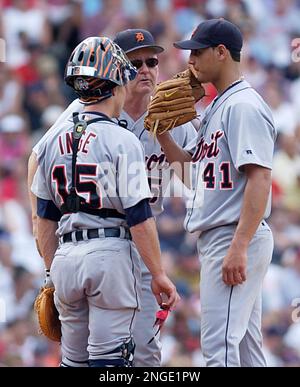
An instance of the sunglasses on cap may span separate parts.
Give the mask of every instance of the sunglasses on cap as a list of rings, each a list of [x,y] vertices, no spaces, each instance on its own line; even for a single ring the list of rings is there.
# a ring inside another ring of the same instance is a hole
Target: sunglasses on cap
[[[137,68],[135,69],[140,69],[143,65],[144,62],[148,68],[153,68],[157,66],[158,64],[158,59],[156,58],[148,58],[144,61],[141,59],[135,59],[131,60],[131,64],[135,67]]]

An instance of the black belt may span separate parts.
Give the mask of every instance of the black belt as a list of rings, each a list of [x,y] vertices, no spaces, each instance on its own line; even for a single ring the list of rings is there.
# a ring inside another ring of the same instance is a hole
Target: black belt
[[[211,228],[209,228],[203,231],[204,232],[210,231],[215,229],[217,228],[229,226],[237,226],[238,224],[238,222],[233,222],[231,223],[219,225]],[[264,220],[259,223],[263,226],[266,226],[267,224]]]
[[[74,241],[78,242],[87,239],[92,239],[104,237],[113,237],[127,239],[132,239],[131,234],[129,229],[122,228],[124,229],[118,228],[104,228],[102,229],[96,229],[80,230],[72,232],[67,233],[62,236],[61,239],[63,243],[70,242],[72,242],[72,233],[74,236]],[[86,231],[86,238],[84,238],[84,234]]]

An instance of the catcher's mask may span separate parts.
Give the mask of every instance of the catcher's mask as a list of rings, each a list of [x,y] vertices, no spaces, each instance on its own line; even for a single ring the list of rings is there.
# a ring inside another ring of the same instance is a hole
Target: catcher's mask
[[[80,98],[83,103],[89,104],[101,101],[112,96],[112,89],[117,86],[123,86],[135,78],[137,72],[128,59],[121,48],[109,38],[105,37],[90,37],[81,42],[74,50],[70,57],[66,67],[65,76],[65,81],[69,86],[73,88]]]

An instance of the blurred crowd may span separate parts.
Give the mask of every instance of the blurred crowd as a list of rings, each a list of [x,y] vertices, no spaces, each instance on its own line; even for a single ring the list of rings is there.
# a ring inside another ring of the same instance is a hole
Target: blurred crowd
[[[265,99],[272,109],[278,134],[273,171],[273,211],[268,221],[274,233],[275,246],[273,260],[265,280],[263,295],[263,328],[265,352],[270,366],[300,366],[300,54],[300,0],[72,0],[0,0],[0,37],[6,41],[6,62],[0,62],[0,366],[56,366],[59,361],[59,346],[39,336],[32,303],[43,281],[43,263],[37,252],[31,232],[31,218],[26,182],[28,157],[32,147],[47,130],[75,96],[64,84],[63,77],[66,60],[77,43],[87,36],[104,35],[113,37],[117,31],[129,28],[145,28],[151,31],[158,43],[167,49],[160,56],[160,81],[165,79],[186,67],[187,53],[174,49],[172,42],[188,36],[201,21],[213,17],[224,17],[238,25],[244,34],[243,63],[243,75]],[[197,235],[185,233],[182,226],[185,215],[185,202],[179,197],[165,200],[165,212],[157,219],[164,261],[169,273],[176,283],[182,300],[176,311],[172,312],[162,332],[163,352],[163,366],[202,366],[203,361],[199,339],[199,317],[201,313],[199,287],[199,263],[196,251]],[[199,115],[217,92],[209,85],[205,85],[208,96],[198,107]]]

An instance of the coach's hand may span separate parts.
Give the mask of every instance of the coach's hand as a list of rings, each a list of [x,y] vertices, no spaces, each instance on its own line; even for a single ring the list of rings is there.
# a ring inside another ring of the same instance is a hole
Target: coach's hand
[[[246,279],[247,252],[247,249],[235,249],[231,247],[228,251],[223,261],[222,272],[222,278],[225,284],[230,286],[235,285],[242,284]]]
[[[170,280],[165,273],[162,273],[152,276],[152,281],[151,286],[153,294],[154,294],[159,305],[169,309],[175,307],[180,298],[173,283]],[[165,296],[167,297],[163,297],[163,293]]]

